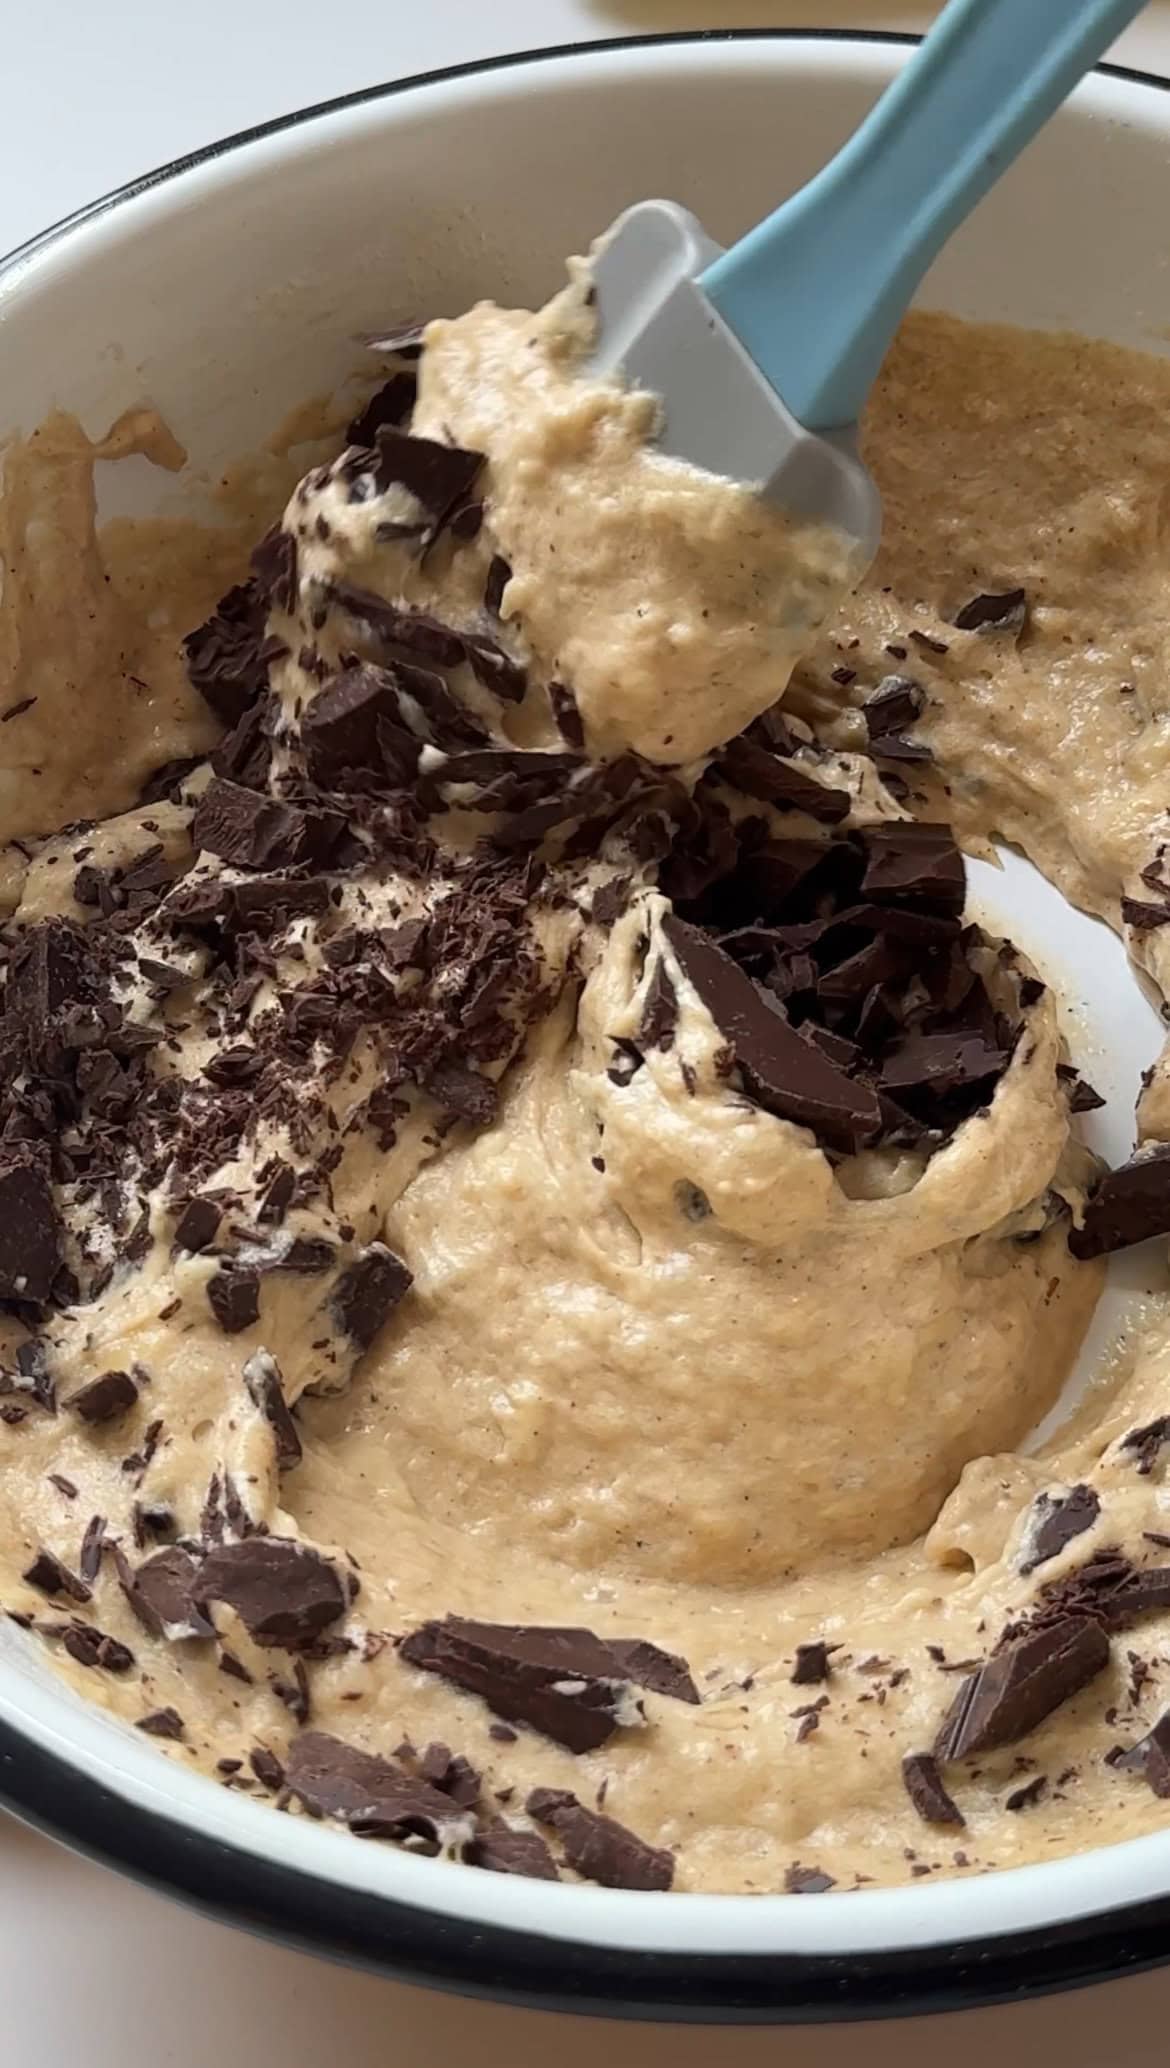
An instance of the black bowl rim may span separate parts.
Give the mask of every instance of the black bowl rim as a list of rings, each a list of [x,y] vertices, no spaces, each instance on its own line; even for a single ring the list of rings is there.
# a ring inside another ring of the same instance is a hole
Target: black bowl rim
[[[330,1959],[449,1993],[528,2007],[613,2018],[752,2025],[851,2022],[972,2009],[1090,1985],[1155,1968],[1170,1959],[1170,1894],[1057,1925],[964,1942],[848,1955],[702,1954],[617,1949],[469,1921],[307,1874],[215,1839],[139,1803],[129,1815],[124,1798],[8,1721],[0,1719],[0,1806],[67,1847],[226,1922]],[[440,67],[338,96],[252,126],[159,166],[71,212],[0,258],[0,281],[81,227],[165,183],[249,145],[342,111],[399,97],[425,87],[556,60],[650,48],[805,41],[907,49],[921,39],[907,32],[807,27],[647,33],[528,49]],[[1102,63],[1096,72],[1129,84],[1170,93],[1170,78],[1130,67]]]

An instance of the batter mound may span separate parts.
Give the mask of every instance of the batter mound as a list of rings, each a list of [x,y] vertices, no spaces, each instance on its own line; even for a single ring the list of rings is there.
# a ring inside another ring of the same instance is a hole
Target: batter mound
[[[539,315],[490,307],[385,338],[386,380],[242,565],[238,530],[96,524],[93,467],[131,450],[178,468],[183,452],[146,410],[94,444],[61,415],[7,452],[2,545],[0,1281],[0,1600],[73,1683],[222,1784],[402,1845],[496,1870],[630,1887],[813,1893],[1054,1856],[1157,1826],[1170,1782],[1170,1308],[1162,1292],[1059,1436],[1027,1450],[1075,1363],[1111,1251],[1170,1231],[1170,1099],[1161,1065],[1142,1090],[1135,1159],[1107,1173],[1083,1144],[1080,1115],[1097,1100],[1068,1050],[1046,972],[970,918],[961,849],[1010,838],[1072,899],[1123,929],[1146,976],[1161,982],[1170,910],[1165,566],[1170,366],[1107,346],[913,316],[891,354],[866,431],[887,514],[882,558],[858,589],[848,545],[655,451],[655,401],[584,373],[594,318],[584,269]]]

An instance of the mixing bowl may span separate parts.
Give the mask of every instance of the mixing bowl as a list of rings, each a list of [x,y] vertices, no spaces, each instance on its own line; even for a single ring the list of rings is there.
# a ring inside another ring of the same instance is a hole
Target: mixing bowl
[[[137,462],[113,471],[120,508],[176,508],[228,460],[257,445],[293,406],[353,373],[356,337],[406,315],[456,311],[478,296],[532,302],[558,284],[562,262],[635,198],[661,192],[694,208],[716,236],[729,240],[815,168],[855,123],[905,57],[900,38],[735,33],[622,42],[478,63],[364,92],[214,145],[95,203],[11,256],[0,270],[0,430],[29,429],[57,402],[76,410],[93,433],[145,395],[160,407],[192,457],[177,483]],[[562,2009],[724,2021],[843,2019],[967,2005],[1079,1983],[1158,1962],[1170,1946],[1170,1831],[1061,1861],[951,1883],[805,1898],[641,1894],[529,1881],[421,1859],[258,1805],[166,1760],[138,1734],[75,1699],[13,1625],[0,1631],[0,1801],[70,1844],[234,1922],[420,1982]],[[1170,93],[1158,80],[1106,69],[1095,74],[949,247],[921,299],[963,315],[1079,330],[1159,351],[1170,334]],[[1116,947],[1050,897],[1035,908],[1047,951],[1095,968],[1094,985],[1131,1066],[1151,1051],[1152,1031]]]

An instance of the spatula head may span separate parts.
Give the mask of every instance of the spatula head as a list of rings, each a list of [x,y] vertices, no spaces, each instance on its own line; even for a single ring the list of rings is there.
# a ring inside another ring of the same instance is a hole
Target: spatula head
[[[826,522],[856,541],[866,565],[877,551],[881,523],[878,491],[859,455],[855,427],[825,435],[813,434],[798,423],[704,294],[698,277],[721,252],[690,212],[668,201],[648,200],[627,209],[596,248],[593,261],[599,329],[593,364],[598,373],[616,373],[663,398],[661,450],[716,474],[757,487],[768,500],[802,520]]]

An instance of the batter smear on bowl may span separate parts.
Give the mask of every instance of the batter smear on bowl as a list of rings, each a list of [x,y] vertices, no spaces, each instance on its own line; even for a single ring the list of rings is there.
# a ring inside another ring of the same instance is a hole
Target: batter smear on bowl
[[[93,535],[92,463],[126,449],[182,459],[144,412],[99,448],[62,418],[10,454],[6,530],[0,1246],[3,1604],[70,1678],[170,1753],[284,1809],[489,1870],[647,1889],[819,1892],[1058,1855],[1162,1821],[1170,1698],[1170,1317],[1157,1300],[1110,1383],[1053,1444],[1020,1450],[1061,1391],[1100,1292],[1106,1252],[1170,1230],[1169,1110],[1160,1068],[1142,1093],[1137,1160],[1106,1174],[1079,1137],[1095,1095],[1067,1052],[1045,974],[970,918],[960,845],[1013,839],[1075,900],[1126,928],[1137,960],[1157,980],[1170,910],[1162,683],[1170,368],[1114,348],[913,317],[891,356],[867,433],[888,509],[884,556],[855,595],[848,547],[654,450],[654,400],[583,375],[592,321],[586,272],[539,315],[479,308],[380,340],[388,375],[337,455],[308,474],[216,608],[224,549],[158,529]],[[72,542],[76,577],[48,629],[43,552]],[[116,558],[97,638],[82,635]]]

